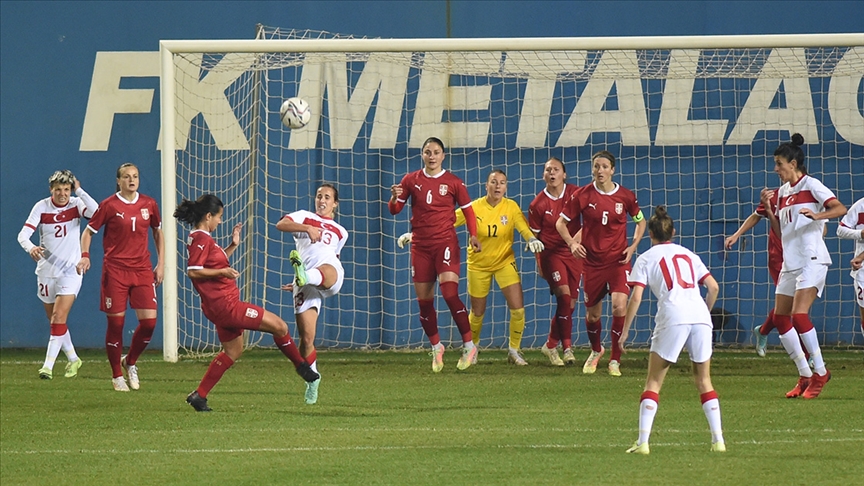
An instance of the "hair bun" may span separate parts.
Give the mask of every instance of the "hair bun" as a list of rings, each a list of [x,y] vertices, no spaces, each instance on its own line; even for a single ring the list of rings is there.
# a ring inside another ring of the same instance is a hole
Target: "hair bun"
[[[792,144],[799,147],[803,145],[804,145],[804,138],[800,133],[796,133],[792,135],[791,140]]]
[[[667,214],[667,210],[665,205],[657,205],[655,209],[654,214],[659,218],[665,217]]]

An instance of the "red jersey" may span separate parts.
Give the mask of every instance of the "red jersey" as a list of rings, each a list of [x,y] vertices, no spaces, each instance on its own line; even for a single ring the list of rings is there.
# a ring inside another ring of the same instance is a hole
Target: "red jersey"
[[[782,268],[783,260],[783,250],[781,237],[775,233],[769,223],[768,240],[768,264],[770,269],[775,269],[778,274]],[[777,215],[778,189],[775,189],[773,197],[770,202],[772,212]],[[755,213],[764,218],[768,218],[765,206],[761,202],[757,207]]]
[[[570,250],[556,229],[555,225],[563,210],[565,202],[571,199],[580,188],[573,184],[565,184],[561,197],[555,198],[545,189],[538,194],[530,204],[528,222],[532,231],[543,244],[545,248],[544,252],[549,251],[571,255]],[[581,223],[578,217],[570,220],[567,227],[571,235],[577,234],[581,227]]]
[[[224,251],[215,241],[208,232],[201,230],[193,230],[188,237],[187,244],[188,255],[187,270],[200,269],[222,269],[230,267],[228,256]],[[201,297],[202,309],[207,313],[213,311],[217,312],[239,301],[240,297],[239,289],[234,279],[223,277],[214,277],[216,278],[192,279],[193,286]]]
[[[414,243],[434,241],[455,237],[455,230],[454,225],[456,221],[454,206],[464,209],[470,206],[472,202],[464,183],[460,178],[445,170],[434,176],[429,176],[422,169],[405,175],[400,183],[403,189],[402,195],[396,201],[403,204],[411,198],[411,225]]]
[[[569,220],[575,219],[581,216],[583,230],[581,243],[586,249],[586,265],[601,266],[620,262],[623,258],[623,252],[628,247],[627,232],[627,220],[639,214],[640,210],[635,193],[616,183],[614,189],[607,193],[601,192],[593,182],[583,187],[573,198],[566,202],[562,211],[562,216]]]
[[[100,203],[99,208],[86,228],[97,234],[101,227],[105,226],[103,238],[104,257],[103,264],[114,268],[131,270],[144,269],[148,270],[152,268],[151,258],[148,246],[148,231],[152,228],[161,228],[161,216],[158,205],[153,198],[136,192],[135,200],[129,202],[116,193]]]

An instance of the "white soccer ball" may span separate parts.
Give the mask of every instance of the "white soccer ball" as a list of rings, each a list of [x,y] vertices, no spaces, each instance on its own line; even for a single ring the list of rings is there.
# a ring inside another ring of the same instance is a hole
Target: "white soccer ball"
[[[298,129],[303,127],[311,120],[311,111],[308,103],[302,99],[295,96],[284,101],[280,109],[280,119],[284,125],[291,129]]]

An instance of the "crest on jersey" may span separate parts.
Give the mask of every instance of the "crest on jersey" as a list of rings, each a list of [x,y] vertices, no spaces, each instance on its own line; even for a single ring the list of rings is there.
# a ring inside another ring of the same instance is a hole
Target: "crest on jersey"
[[[508,221],[508,219],[506,215],[502,215],[500,219],[502,226],[506,226]]]
[[[105,305],[106,309],[110,309],[112,305],[112,300],[110,297],[106,297],[105,300]]]
[[[557,282],[561,281],[561,276],[559,272],[558,271],[554,271],[552,274],[553,281]]]
[[[259,314],[257,310],[253,308],[247,308],[245,314],[247,318],[253,319],[257,318]]]
[[[443,184],[439,185],[439,194],[442,196],[446,196],[448,193],[448,187],[446,184]]]
[[[143,219],[145,220],[149,220],[149,216],[150,217],[148,208],[141,208],[141,214]]]
[[[616,214],[620,214],[619,215],[623,213],[623,203],[616,203],[615,206],[615,210]]]

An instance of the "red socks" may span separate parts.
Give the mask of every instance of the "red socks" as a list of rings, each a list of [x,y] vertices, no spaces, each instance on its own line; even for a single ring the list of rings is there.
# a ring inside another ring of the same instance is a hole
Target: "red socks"
[[[155,317],[150,319],[140,319],[137,327],[133,335],[129,351],[126,357],[126,361],[127,365],[134,365],[137,361],[137,359],[146,348],[150,342],[156,325],[156,321]]]
[[[562,344],[562,348],[566,350],[572,346],[572,314],[573,310],[571,306],[571,300],[570,295],[562,295],[556,297],[557,307],[556,309],[555,320],[558,329],[558,333]]]
[[[585,319],[585,324],[588,336],[592,351],[596,352],[600,352],[601,348],[601,334],[602,326],[599,320],[593,323]]]
[[[610,360],[620,361],[621,351],[619,344],[624,325],[625,316],[612,316],[611,345],[612,346]]]
[[[458,282],[442,282],[440,285],[441,293],[451,312],[451,314],[462,337],[463,342],[467,342],[472,341],[472,335],[468,316],[468,312],[464,304],[461,300],[458,293]]]
[[[208,394],[225,373],[235,362],[224,352],[220,352],[214,359],[209,366],[196,391],[202,398],[206,398]]]
[[[440,342],[440,339],[437,322],[437,313],[434,307],[434,300],[430,299],[429,300],[419,299],[418,300],[420,311],[420,319],[421,325],[430,342],[434,346]]]
[[[289,332],[285,336],[279,337],[273,336],[274,343],[275,343],[280,351],[294,364],[295,368],[300,365],[306,363],[306,361],[301,355],[296,345],[293,341]]]
[[[107,316],[107,325],[105,341],[106,347],[106,352],[109,363],[112,369],[112,378],[122,377],[121,358],[123,347],[122,336],[125,319],[125,315],[121,316]]]

